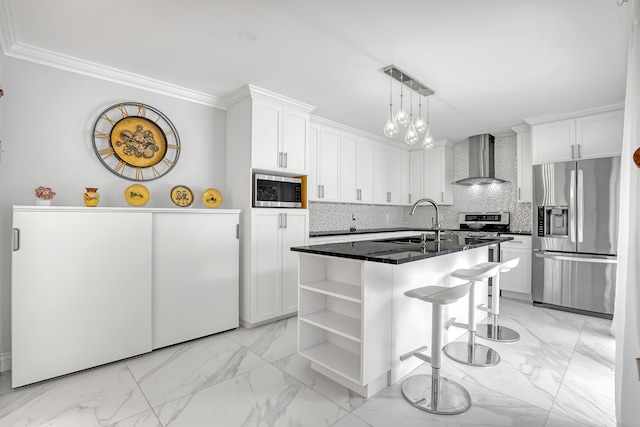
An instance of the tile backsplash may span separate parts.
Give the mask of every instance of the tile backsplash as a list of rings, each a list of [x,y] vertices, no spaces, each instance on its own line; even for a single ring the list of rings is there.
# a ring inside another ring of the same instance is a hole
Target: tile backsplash
[[[518,203],[516,191],[517,168],[516,135],[504,135],[495,137],[495,159],[496,177],[506,180],[507,183],[478,186],[468,186],[454,185],[453,206],[440,206],[441,224],[443,228],[453,229],[458,228],[458,212],[467,212],[490,211],[488,212],[507,211],[511,213],[511,229],[519,231],[531,231],[531,203]],[[349,230],[353,225],[358,229],[367,229],[409,227],[430,227],[435,214],[434,207],[427,205],[418,208],[415,216],[410,216],[411,206],[396,206],[329,203],[309,202],[310,228],[311,232]],[[466,177],[469,163],[468,152],[468,140],[454,144],[454,181]]]

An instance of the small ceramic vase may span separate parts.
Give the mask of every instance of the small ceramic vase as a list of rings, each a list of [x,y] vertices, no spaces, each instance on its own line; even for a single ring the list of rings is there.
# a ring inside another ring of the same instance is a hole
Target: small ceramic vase
[[[35,201],[35,205],[40,206],[50,206],[51,204],[51,199],[44,199],[38,198],[36,197]]]
[[[98,205],[100,196],[97,192],[98,188],[86,188],[86,192],[84,194],[84,201],[86,206],[89,207],[95,207]]]

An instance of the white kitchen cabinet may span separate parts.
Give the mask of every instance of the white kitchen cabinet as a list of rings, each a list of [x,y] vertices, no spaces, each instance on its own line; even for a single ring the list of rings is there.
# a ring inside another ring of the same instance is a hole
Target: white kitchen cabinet
[[[532,186],[532,163],[531,158],[532,154],[531,139],[531,134],[529,125],[516,128],[512,128],[517,132],[516,140],[517,146],[517,167],[516,200],[521,203],[532,202],[532,195],[533,191]]]
[[[402,151],[402,150],[398,152],[400,155],[397,173],[400,177],[400,195],[399,204],[404,205],[411,205],[410,186],[410,155],[408,151]]]
[[[340,153],[340,131],[329,127],[312,124],[310,128],[309,148],[310,156],[309,160],[310,168],[307,178],[307,196],[308,200],[313,200],[331,202],[339,201],[340,194],[339,167],[341,162]]]
[[[342,131],[340,146],[340,201],[350,203],[373,203],[374,168],[374,146],[373,142]]]
[[[236,237],[239,214],[237,210],[57,207],[17,207],[13,212],[14,242],[12,261],[12,342],[13,387],[19,386],[134,356],[164,346],[238,327],[238,241]]]
[[[244,313],[244,320],[249,326],[255,324],[297,312],[297,284],[298,280],[297,255],[289,249],[293,246],[305,246],[308,241],[308,214],[307,210],[285,209],[253,209],[251,213],[251,227],[252,237],[251,254],[250,313]]]
[[[290,173],[305,173],[307,162],[307,138],[309,117],[308,113],[286,108],[277,103],[260,100],[254,100],[252,108],[252,167],[258,169],[282,171]]]
[[[409,154],[410,157],[409,162],[409,203],[411,204],[423,197],[423,171],[424,153],[422,149],[417,151],[411,151]]]
[[[531,120],[532,125],[531,129],[533,164],[540,164],[582,159],[617,156],[621,155],[623,124],[623,110],[617,110],[599,114],[543,123],[537,123],[535,119]]]
[[[154,349],[236,328],[239,324],[239,248],[238,231],[239,213],[194,213],[187,212],[163,212],[153,213],[153,345]]]
[[[152,351],[152,323],[151,214],[125,212],[20,210],[14,210],[13,218],[14,236],[12,259],[12,384],[16,387]]]
[[[376,144],[375,148],[374,163],[374,189],[375,193],[374,200],[376,204],[389,204],[398,205],[407,203],[406,199],[402,201],[404,192],[407,194],[406,198],[408,199],[408,189],[403,188],[403,180],[402,175],[408,171],[408,165],[402,163],[405,158],[398,149],[391,147],[386,147],[381,144]]]
[[[453,148],[452,143],[446,141],[436,141],[433,148],[424,152],[423,175],[423,197],[429,198],[433,199],[436,203],[443,205],[453,205]]]
[[[502,234],[503,236],[515,238],[514,240],[506,242],[500,244],[500,260],[503,262],[516,258],[520,259],[518,265],[513,269],[500,275],[500,287],[504,295],[529,300],[531,300],[531,258],[532,254],[531,243],[531,236]]]

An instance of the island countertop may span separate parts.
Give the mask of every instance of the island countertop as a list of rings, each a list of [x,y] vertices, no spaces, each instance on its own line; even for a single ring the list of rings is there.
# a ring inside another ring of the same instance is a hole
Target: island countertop
[[[427,240],[425,244],[421,244],[421,235],[406,237],[325,244],[308,246],[292,247],[292,251],[337,257],[392,264],[401,264],[453,253],[513,240],[513,237],[504,236],[488,238],[479,238],[463,245],[456,239],[443,239],[439,244],[431,240]]]

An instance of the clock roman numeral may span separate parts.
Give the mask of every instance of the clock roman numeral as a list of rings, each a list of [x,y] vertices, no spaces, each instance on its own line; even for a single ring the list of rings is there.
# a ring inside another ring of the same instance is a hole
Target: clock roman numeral
[[[152,172],[154,176],[155,178],[156,176],[156,178],[160,176],[160,174],[154,166],[151,166]]]
[[[125,105],[124,104],[120,104],[119,106],[118,104],[118,108],[121,112],[123,118],[129,116],[129,114],[127,110]]]
[[[142,168],[138,167],[136,169],[136,179],[139,180],[143,180],[144,178]]]
[[[177,132],[173,129],[167,131],[166,130],[165,135],[172,135],[176,133]]]
[[[115,125],[116,122],[108,117],[105,113],[102,117],[112,125]]]
[[[138,108],[137,115],[143,117],[145,117],[146,116],[147,106],[142,104],[137,104],[137,110]]]
[[[117,173],[123,174],[124,170],[124,169],[127,165],[127,163],[122,160],[120,160],[113,170]]]
[[[98,151],[98,153],[103,159],[107,158],[115,153],[113,147],[108,147]]]
[[[98,131],[95,132],[95,137],[98,138],[109,140],[111,135]]]
[[[167,166],[172,167],[175,163],[170,160],[166,158],[163,158],[162,160]]]
[[[179,150],[180,148],[180,146],[172,144],[167,144],[167,148],[172,149]]]

